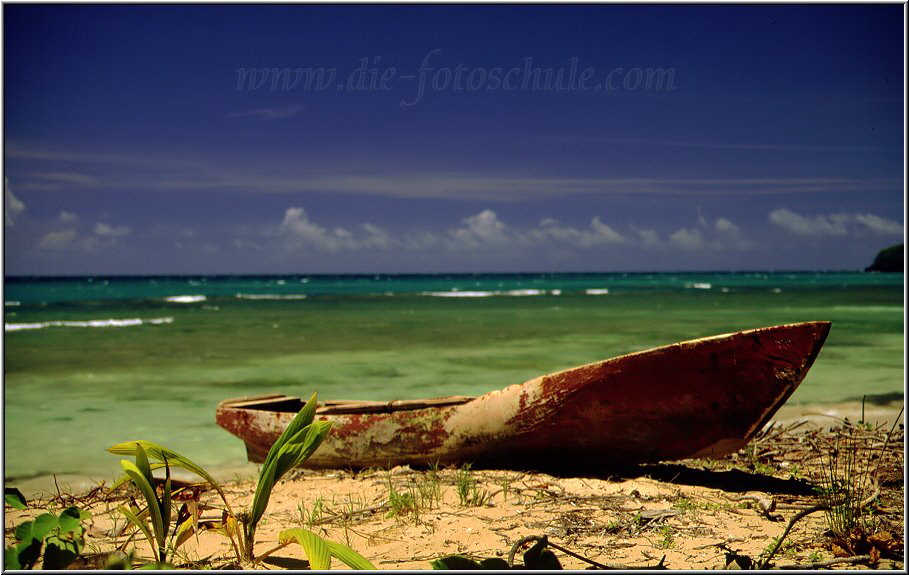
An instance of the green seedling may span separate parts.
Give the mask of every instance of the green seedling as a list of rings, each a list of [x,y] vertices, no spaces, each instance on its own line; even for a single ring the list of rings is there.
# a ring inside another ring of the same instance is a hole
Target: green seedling
[[[174,451],[144,440],[124,442],[111,447],[108,451],[115,454],[136,456],[136,464],[126,461],[121,462],[128,477],[139,489],[147,503],[147,509],[142,512],[121,507],[121,513],[146,536],[156,553],[156,560],[161,563],[168,548],[165,541],[171,516],[169,474],[170,466],[183,468],[205,479],[219,494],[224,504],[221,522],[209,528],[228,537],[239,563],[257,562],[273,551],[256,558],[254,552],[256,528],[263,517],[275,485],[290,471],[301,464],[314,453],[330,431],[331,422],[314,422],[317,397],[314,393],[271,447],[261,468],[256,490],[249,510],[235,515],[220,484],[200,466]],[[297,540],[309,555],[310,551],[319,555],[310,558],[311,565],[324,565],[321,546],[307,535],[300,535],[294,530],[288,530],[279,548]],[[187,538],[200,528],[197,517],[178,518],[170,548],[175,550],[183,538]],[[373,568],[371,564],[353,551],[339,544],[324,542],[331,551],[330,555],[344,562],[353,561],[362,568]],[[152,469],[165,468],[166,475],[164,494],[159,499],[153,487]],[[155,460],[155,464],[148,463],[149,456]]]
[[[63,570],[79,556],[84,545],[84,528],[81,522],[92,515],[75,507],[68,507],[58,516],[51,513],[43,513],[33,520],[24,522],[17,526],[14,533],[16,544],[5,549],[4,568],[9,570],[32,569],[41,557],[43,548],[43,569]]]
[[[488,498],[488,492],[478,488],[476,479],[472,476],[470,464],[464,464],[458,471],[456,477],[456,490],[458,494],[461,505],[467,507],[476,507],[484,505]]]

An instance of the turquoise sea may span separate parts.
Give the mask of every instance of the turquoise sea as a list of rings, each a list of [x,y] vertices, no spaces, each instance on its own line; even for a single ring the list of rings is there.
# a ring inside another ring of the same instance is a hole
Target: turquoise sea
[[[832,320],[832,332],[815,365],[789,403],[835,402],[870,395],[902,395],[904,387],[904,274],[765,273],[509,274],[505,275],[140,277],[6,278],[4,300],[4,472],[7,483],[51,475],[113,478],[119,460],[104,449],[117,442],[139,438],[157,441],[215,469],[245,462],[243,444],[214,424],[214,409],[220,399],[271,392],[307,395],[317,389],[321,398],[386,400],[451,395],[475,395],[568,367],[673,342],[744,329],[809,320]]]

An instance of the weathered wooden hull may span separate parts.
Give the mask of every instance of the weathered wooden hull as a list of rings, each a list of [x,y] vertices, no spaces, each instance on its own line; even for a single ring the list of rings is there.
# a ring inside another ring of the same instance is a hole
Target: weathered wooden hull
[[[477,397],[403,402],[329,402],[318,409],[316,418],[334,422],[331,434],[305,465],[324,468],[473,463],[486,466],[531,468],[560,461],[572,461],[605,466],[725,455],[743,447],[769,420],[802,381],[829,333],[830,322],[810,322],[750,330],[688,341],[609,359],[543,376]],[[246,442],[249,460],[262,461],[269,448],[302,404],[299,398],[279,395],[224,400],[217,408],[217,423]]]

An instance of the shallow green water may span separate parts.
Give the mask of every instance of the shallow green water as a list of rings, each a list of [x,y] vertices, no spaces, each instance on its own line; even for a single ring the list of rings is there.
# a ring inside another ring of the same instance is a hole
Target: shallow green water
[[[832,332],[814,367],[790,402],[815,403],[903,391],[903,274],[639,274],[583,275],[206,278],[78,278],[59,280],[7,280],[5,299],[5,476],[11,480],[55,473],[112,477],[118,460],[103,449],[119,441],[142,438],[163,443],[210,467],[245,461],[242,443],[214,424],[214,406],[223,398],[272,392],[307,395],[316,389],[322,398],[383,400],[450,395],[475,395],[567,367],[687,339],[768,325],[813,320],[832,320]]]

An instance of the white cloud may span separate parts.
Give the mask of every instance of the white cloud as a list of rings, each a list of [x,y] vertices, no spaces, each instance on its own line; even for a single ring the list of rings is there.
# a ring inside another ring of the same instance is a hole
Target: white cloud
[[[869,231],[883,235],[903,235],[903,224],[871,214],[853,214],[843,213],[818,215],[813,218],[800,215],[785,208],[780,208],[770,213],[769,218],[772,223],[792,233],[808,236],[844,236],[850,234],[854,235]]]
[[[903,235],[904,231],[904,226],[894,221],[885,219],[871,214],[855,214],[855,218],[857,222],[865,226],[870,230],[875,233],[883,235]]]
[[[4,178],[4,183],[5,191],[4,195],[5,199],[4,203],[5,205],[5,224],[8,226],[14,226],[14,219],[24,211],[26,207],[24,203],[15,196],[10,188],[7,178]]]
[[[754,244],[741,238],[740,229],[735,223],[725,217],[721,217],[715,220],[712,225],[706,217],[698,210],[697,225],[689,228],[681,228],[670,234],[665,241],[660,239],[658,233],[651,229],[636,229],[637,238],[641,247],[652,249],[679,249],[691,251],[702,250],[717,251],[740,250],[747,250],[753,248]]]
[[[517,237],[506,235],[506,227],[504,223],[498,220],[496,213],[491,210],[487,209],[478,214],[466,218],[462,221],[466,226],[449,231],[451,236],[458,244],[469,247],[496,246],[502,247],[514,243]]]
[[[535,242],[548,243],[555,241],[585,248],[612,243],[623,243],[627,240],[612,228],[602,222],[597,215],[592,220],[589,228],[580,229],[562,225],[559,221],[552,218],[543,218],[538,227],[531,231],[529,235]]]
[[[131,230],[128,226],[114,226],[104,223],[97,223],[94,229],[94,234],[101,237],[117,238],[126,236],[130,234]]]
[[[715,221],[715,228],[718,233],[724,234],[738,236],[739,232],[738,226],[729,220],[721,217]]]
[[[310,244],[328,251],[337,251],[345,247],[345,235],[344,230],[338,229],[333,233],[310,221],[304,209],[299,207],[291,207],[286,210],[284,218],[279,228],[279,232],[291,238],[296,243]]]
[[[73,245],[77,236],[76,231],[72,229],[48,232],[38,243],[37,248],[43,250],[59,250],[67,248]]]
[[[654,248],[659,247],[660,241],[657,233],[655,230],[647,229],[642,230],[638,230],[638,233],[642,246],[646,248]]]
[[[374,225],[367,223],[360,226],[363,234],[359,237],[344,228],[338,227],[330,230],[311,221],[303,208],[297,207],[291,207],[286,210],[283,220],[278,229],[278,233],[288,239],[291,247],[299,247],[307,245],[330,252],[335,252],[343,250],[355,250],[365,248],[375,248],[386,249],[392,245],[393,240],[387,232]]]
[[[382,249],[387,249],[392,246],[393,240],[388,232],[370,223],[366,223],[361,226],[367,236],[360,243],[366,247],[376,247]]]
[[[688,229],[683,228],[670,235],[668,242],[672,245],[688,250],[697,250],[705,248],[705,242],[700,231],[696,228]]]
[[[461,225],[443,234],[425,230],[415,230],[396,235],[370,223],[361,224],[355,228],[329,228],[312,221],[302,207],[291,207],[286,210],[283,220],[277,230],[277,235],[284,238],[288,248],[300,248],[306,246],[330,252],[376,249],[402,249],[407,251],[429,253],[440,250],[459,251],[483,250],[512,251],[537,248],[558,249],[588,249],[612,245],[637,245],[644,248],[720,251],[734,249],[748,249],[752,244],[741,239],[738,226],[727,218],[718,218],[712,225],[700,215],[697,221],[705,227],[681,228],[662,241],[656,230],[632,228],[632,234],[624,235],[594,215],[588,226],[575,227],[550,217],[542,218],[538,225],[528,228],[515,228],[502,221],[494,210],[486,209],[462,219]]]
[[[840,216],[833,215],[829,217],[822,215],[817,216],[813,219],[802,216],[785,208],[774,210],[769,216],[771,222],[784,229],[796,234],[813,236],[824,235],[847,235],[847,230],[844,219]]]
[[[67,223],[72,223],[78,220],[78,216],[77,214],[65,211],[61,211],[58,218],[60,222]]]

